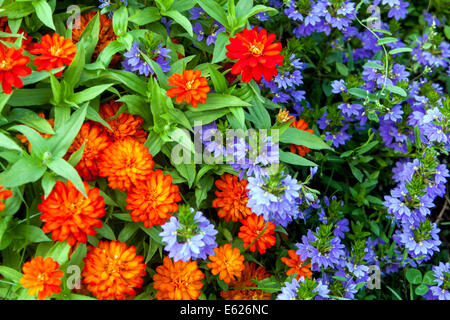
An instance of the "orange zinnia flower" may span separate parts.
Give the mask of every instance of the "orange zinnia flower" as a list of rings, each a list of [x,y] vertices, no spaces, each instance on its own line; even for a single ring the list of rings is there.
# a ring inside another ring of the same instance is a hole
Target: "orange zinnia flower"
[[[248,83],[252,78],[257,81],[261,80],[262,76],[268,81],[278,74],[276,66],[282,64],[284,57],[281,55],[282,47],[281,43],[273,43],[276,38],[275,34],[268,35],[265,29],[256,26],[251,30],[246,29],[236,34],[236,38],[230,38],[230,44],[225,46],[228,51],[226,54],[229,59],[239,59],[233,66],[230,73],[234,75],[242,74],[242,81]]]
[[[191,103],[194,108],[198,107],[198,103],[203,104],[206,102],[207,94],[210,90],[207,79],[201,76],[201,70],[184,70],[182,74],[174,73],[169,79],[167,85],[175,87],[168,90],[167,92],[167,96],[172,97],[176,97],[176,102],[181,103],[184,101]]]
[[[116,36],[113,31],[112,20],[108,18],[108,16],[104,14],[100,14],[100,18],[99,20],[100,24],[98,41],[92,56],[92,61],[96,60],[98,56],[110,42],[116,40]],[[81,15],[80,24],[80,28],[72,28],[72,38],[75,43],[79,41],[81,36],[89,22],[97,15],[97,11],[91,11]],[[121,56],[117,54],[113,56],[112,64],[116,64],[120,60]]]
[[[93,122],[89,122],[84,123],[74,141],[68,150],[67,157],[74,153],[84,145],[83,153],[81,159],[75,168],[83,179],[87,181],[95,180],[98,175],[98,163],[100,156],[112,143],[111,139],[101,126]]]
[[[276,242],[276,238],[274,234],[275,225],[271,222],[269,220],[266,229],[265,227],[266,223],[264,220],[263,216],[258,216],[254,214],[245,219],[241,219],[241,223],[244,224],[240,227],[240,231],[237,236],[244,241],[244,246],[245,248],[249,245],[259,236],[258,240],[250,246],[250,251],[255,252],[257,247],[260,254],[264,254],[268,248],[272,247]],[[264,232],[260,237],[259,235],[264,230]]]
[[[179,194],[178,186],[172,184],[172,177],[169,175],[164,176],[163,172],[159,168],[158,170],[149,174],[144,181],[135,186],[131,187],[128,191],[127,204],[126,209],[131,211],[132,220],[135,222],[143,221],[146,228],[150,228],[154,225],[162,225],[171,217],[173,212],[177,212],[178,208],[177,202],[181,201],[181,198]]]
[[[67,39],[55,33],[51,36],[47,34],[41,37],[41,43],[33,44],[32,48],[29,52],[35,55],[41,55],[34,59],[33,65],[37,65],[37,71],[45,70],[49,71],[56,68],[59,68],[65,65],[70,65],[76,54],[77,48],[71,39]],[[55,76],[61,76],[64,71],[57,72]]]
[[[153,287],[157,290],[156,297],[159,300],[197,300],[201,293],[201,289],[203,286],[202,279],[204,278],[204,274],[199,269],[196,261],[190,261],[184,262],[180,260],[175,262],[166,256],[163,261],[163,265],[157,267],[156,272],[153,277],[154,282]]]
[[[108,129],[108,134],[115,140],[121,139],[125,137],[133,137],[141,143],[145,143],[147,138],[147,134],[142,128],[143,123],[144,121],[141,117],[127,113],[120,113],[116,118],[116,114],[122,105],[123,104],[112,100],[108,103],[100,105],[99,113],[104,120],[111,126],[112,132]],[[115,117],[115,118],[110,120],[108,119]]]
[[[144,145],[133,138],[129,137],[114,142],[109,148],[105,149],[100,158],[99,167],[99,176],[108,177],[109,186],[113,189],[117,188],[118,189],[124,191],[128,189],[134,184],[138,184],[144,181],[152,171],[154,164],[152,156]]]
[[[86,243],[88,235],[95,236],[97,231],[94,228],[100,228],[102,223],[98,218],[105,216],[105,203],[102,196],[99,195],[99,188],[94,188],[90,189],[88,184],[84,181],[84,186],[88,196],[87,200],[75,187],[69,179],[66,186],[62,181],[57,181],[55,186],[47,198],[42,197],[43,201],[37,208],[43,213],[40,217],[42,221],[46,223],[42,229],[45,233],[53,232],[51,238],[55,241],[62,241],[66,240],[71,247],[78,242]]]
[[[24,134],[17,134],[16,137],[28,148],[28,152],[30,152],[32,147],[27,138]],[[49,138],[53,136],[54,135],[50,134],[38,132],[43,138]],[[53,127],[54,125],[54,119],[50,119],[46,121]],[[45,119],[45,117],[44,113],[39,113],[38,116]]]
[[[218,211],[218,216],[225,219],[226,222],[231,220],[235,222],[252,215],[251,209],[247,207],[248,195],[247,197],[248,188],[247,190],[248,181],[244,180],[239,181],[238,177],[230,174],[224,174],[215,183],[216,187],[222,191],[215,191],[217,198],[213,200],[212,205],[215,208],[220,208]]]
[[[290,149],[291,153],[295,153],[297,152],[300,156],[304,156],[310,152],[311,150],[308,148],[304,146],[297,145],[291,144]],[[308,125],[302,118],[297,121],[294,120],[291,124],[290,127],[294,127],[298,129],[312,133],[315,132],[311,129],[307,129]]]
[[[244,256],[240,254],[240,250],[237,248],[232,248],[232,244],[225,244],[225,245],[214,249],[215,256],[211,255],[207,258],[212,261],[206,265],[210,268],[213,275],[219,274],[219,278],[227,283],[229,283],[237,277],[240,277],[245,267],[243,263],[244,259]]]
[[[133,246],[128,247],[126,244],[119,241],[100,241],[97,247],[89,246],[87,255],[83,260],[85,264],[82,273],[83,279],[83,283],[87,284],[87,289],[92,292],[96,298],[104,300],[125,300],[128,296],[137,294],[134,288],[142,287],[143,279],[146,273],[145,271],[146,265],[141,262],[144,260],[143,256],[136,255],[136,248]]]
[[[64,275],[64,271],[58,270],[60,264],[48,256],[45,260],[39,256],[23,264],[23,272],[24,276],[20,279],[20,283],[25,288],[29,288],[28,292],[31,297],[37,293],[38,293],[38,299],[43,300],[48,297],[49,297],[54,293],[58,293],[62,290],[60,286],[62,282],[61,279]]]
[[[1,186],[0,187],[0,211],[3,211],[5,207],[5,204],[1,201],[4,199],[10,198],[12,195],[12,191],[8,190],[1,190],[5,187]]]
[[[15,49],[14,47],[8,48],[4,45],[0,43],[0,81],[2,84],[3,93],[7,94],[11,94],[13,86],[17,88],[23,88],[23,83],[20,77],[24,77],[32,73],[32,69],[26,66],[30,61],[30,58],[22,55],[23,49]]]
[[[306,264],[305,261],[301,260],[299,255],[297,255],[295,250],[289,250],[288,253],[290,257],[291,258],[285,257],[281,257],[281,261],[291,268],[286,272],[287,276],[289,276],[296,273],[296,277],[298,281],[301,277],[304,277],[311,278],[312,274],[311,267],[311,263]]]
[[[242,273],[242,275],[239,279],[230,282],[229,287],[232,290],[225,291],[221,291],[220,296],[226,300],[270,300],[272,295],[271,293],[256,289],[257,285],[253,280],[262,280],[270,277],[271,276],[266,270],[264,266],[258,266],[254,263],[244,262],[245,269]],[[255,289],[233,289],[233,287],[255,287]]]

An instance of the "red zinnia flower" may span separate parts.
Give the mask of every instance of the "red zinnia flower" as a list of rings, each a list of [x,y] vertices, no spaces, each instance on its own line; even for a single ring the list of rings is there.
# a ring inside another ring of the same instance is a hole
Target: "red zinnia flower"
[[[270,300],[272,295],[271,293],[260,290],[257,289],[257,284],[252,280],[262,280],[270,277],[271,276],[266,270],[264,266],[258,266],[254,263],[244,262],[245,269],[243,270],[242,275],[239,279],[230,282],[229,286],[230,290],[220,292],[221,297],[227,300]],[[255,289],[232,289],[235,287],[255,287]]]
[[[93,181],[98,175],[98,163],[100,156],[112,143],[111,139],[101,126],[93,122],[85,122],[82,126],[72,145],[69,147],[67,156],[69,156],[78,150],[84,145],[83,153],[81,159],[75,168],[83,179],[87,181]]]
[[[266,223],[263,217],[253,214],[253,215],[241,220],[242,225],[238,234],[238,237],[244,241],[244,249],[249,245],[259,236],[259,237],[250,247],[250,252],[255,252],[257,247],[260,254],[264,254],[268,248],[272,247],[276,242],[276,238],[274,234],[275,225],[272,222],[268,221],[267,227],[265,227]],[[264,231],[264,232],[260,237],[259,235]]]
[[[178,210],[177,202],[182,201],[178,191],[178,186],[172,184],[172,177],[169,175],[164,176],[163,172],[159,169],[147,176],[145,180],[141,182],[137,185],[132,187],[128,190],[127,204],[126,209],[131,211],[132,220],[135,222],[143,221],[146,228],[150,228],[154,225],[163,225],[172,215],[172,213]]]
[[[302,277],[304,277],[311,278],[312,274],[311,267],[311,263],[305,263],[305,261],[301,260],[299,255],[297,255],[295,250],[290,250],[289,249],[288,254],[290,258],[286,257],[281,257],[281,261],[291,268],[286,272],[287,277],[293,274],[296,274],[297,281],[298,280]]]
[[[12,196],[12,192],[9,190],[2,190],[3,188],[3,186],[0,186],[0,207],[0,211],[3,211],[5,207],[5,205],[1,200],[6,199]]]
[[[92,292],[95,297],[104,300],[123,300],[136,294],[135,288],[140,288],[143,283],[143,277],[146,273],[145,269],[146,265],[141,262],[145,259],[141,256],[136,254],[136,247],[132,246],[129,247],[124,243],[117,241],[100,241],[97,247],[89,246],[87,255],[83,260],[85,263],[82,274],[83,278],[83,283],[87,283],[87,289]]]
[[[203,286],[202,279],[204,278],[204,274],[199,269],[196,261],[189,261],[185,262],[181,261],[172,262],[171,258],[165,257],[163,261],[163,265],[157,267],[156,272],[153,277],[154,282],[153,287],[157,290],[156,299],[161,300],[197,300],[201,293],[200,290]]]
[[[224,282],[229,283],[237,277],[241,277],[242,272],[245,268],[243,263],[245,258],[240,252],[239,248],[232,248],[232,244],[225,244],[225,245],[214,249],[215,255],[209,255],[209,259],[211,262],[207,264],[207,267],[211,269],[212,274],[215,275],[219,274],[219,279],[223,280]]]
[[[147,138],[147,134],[142,128],[144,121],[140,116],[134,115],[127,113],[121,112],[118,116],[117,113],[123,104],[112,100],[110,102],[101,105],[99,111],[100,116],[111,126],[112,132],[107,130],[108,134],[115,140],[121,139],[125,137],[133,137],[141,143],[145,143]]]
[[[191,103],[194,108],[198,107],[198,103],[204,104],[206,102],[207,94],[210,90],[207,79],[201,76],[201,70],[185,70],[182,74],[174,73],[169,79],[167,85],[175,87],[168,90],[166,94],[170,97],[176,96],[176,102],[181,103],[186,100],[187,103]]]
[[[64,275],[64,271],[58,270],[60,264],[49,257],[44,260],[41,256],[35,258],[23,264],[23,270],[24,276],[20,279],[20,283],[26,288],[29,288],[28,294],[32,296],[38,293],[38,299],[43,300],[48,297],[49,297],[54,293],[58,293],[62,290],[60,286],[62,282],[61,279]]]
[[[95,61],[101,52],[113,41],[117,38],[114,32],[113,28],[113,24],[112,20],[108,18],[108,16],[104,14],[99,14],[99,28],[98,41],[94,50],[92,57],[92,61]],[[98,13],[95,11],[90,11],[81,15],[80,20],[80,28],[72,28],[72,38],[75,44],[79,41],[85,29],[88,24]],[[121,60],[121,55],[115,54],[112,58],[111,65],[115,65]]]
[[[315,132],[311,129],[307,129],[308,125],[302,118],[297,121],[294,120],[291,124],[290,127],[294,127],[298,129],[311,133]],[[311,150],[308,148],[304,146],[291,144],[290,149],[291,153],[295,153],[297,152],[302,157],[309,153]]]
[[[215,192],[217,198],[213,200],[212,205],[215,208],[219,208],[218,212],[218,216],[225,219],[225,221],[237,221],[248,216],[252,215],[251,209],[247,207],[248,196],[247,195],[248,189],[246,188],[249,183],[245,180],[239,181],[238,177],[230,174],[224,174],[215,183],[216,187],[220,190]]]
[[[51,36],[47,34],[41,37],[41,43],[34,44],[29,52],[35,55],[41,55],[34,59],[34,65],[37,65],[37,71],[45,70],[49,71],[56,68],[59,68],[65,65],[70,65],[76,54],[77,49],[76,45],[72,41],[72,39],[65,39],[64,37],[55,33]],[[56,76],[62,75],[63,71],[59,71]]]
[[[134,184],[142,183],[152,171],[154,164],[152,156],[144,145],[135,139],[130,137],[128,137],[121,140],[118,140],[112,144],[109,148],[106,148],[100,157],[99,168],[99,176],[108,177],[109,186],[113,189],[117,188],[123,191],[129,189]]]
[[[86,243],[88,235],[95,236],[97,231],[94,228],[100,228],[103,224],[98,218],[104,217],[105,211],[105,203],[102,196],[99,195],[99,188],[94,188],[90,189],[88,184],[84,181],[84,185],[88,198],[86,199],[81,192],[77,190],[69,179],[66,186],[62,181],[57,181],[55,186],[47,198],[42,197],[43,201],[37,208],[43,213],[40,217],[45,224],[42,229],[46,233],[52,232],[52,239],[55,241],[62,241],[66,240],[71,247],[78,242]]]
[[[258,27],[256,26],[251,30],[246,29],[236,34],[236,38],[230,38],[230,44],[226,46],[227,51],[226,56],[231,59],[239,59],[234,65],[231,70],[232,74],[237,75],[242,72],[242,82],[248,83],[252,78],[257,81],[261,80],[262,76],[268,81],[278,74],[276,66],[282,64],[284,57],[279,53],[283,50],[281,43],[273,43],[277,35],[273,34],[267,35],[267,31],[262,28],[258,31]]]
[[[23,49],[15,49],[14,47],[8,48],[0,43],[0,81],[2,85],[3,92],[7,94],[11,94],[13,86],[17,88],[23,88],[23,83],[20,77],[24,77],[32,73],[32,69],[26,66],[30,61],[30,58],[22,55]]]

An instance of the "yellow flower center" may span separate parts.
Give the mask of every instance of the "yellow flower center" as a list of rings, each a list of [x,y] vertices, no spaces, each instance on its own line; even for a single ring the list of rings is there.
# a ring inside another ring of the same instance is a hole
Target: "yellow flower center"
[[[250,52],[255,56],[261,56],[263,52],[264,47],[263,44],[259,43],[254,43],[256,44],[252,44],[252,45],[249,49]]]
[[[14,64],[12,64],[10,59],[6,60],[6,59],[2,61],[1,61],[0,65],[0,69],[6,71],[8,71],[12,69],[13,65]]]
[[[186,87],[187,90],[191,90],[195,80],[190,80],[192,81],[187,82],[185,87]]]
[[[50,52],[52,56],[56,56],[57,57],[61,55],[63,51],[62,48],[58,47],[51,46],[53,47],[50,48]]]

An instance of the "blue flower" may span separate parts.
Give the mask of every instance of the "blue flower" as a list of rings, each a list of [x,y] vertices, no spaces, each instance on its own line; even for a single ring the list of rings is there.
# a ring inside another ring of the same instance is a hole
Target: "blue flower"
[[[249,198],[247,205],[256,215],[262,215],[266,221],[270,221],[277,225],[281,225],[285,227],[291,222],[299,217],[300,213],[298,205],[299,205],[299,191],[301,187],[296,180],[289,175],[279,174],[281,175],[271,176],[267,178],[263,177],[251,177],[247,179],[249,183],[247,187],[249,190],[248,194]]]
[[[169,252],[169,257],[177,261],[179,260],[186,261],[198,259],[206,259],[208,255],[213,254],[213,249],[217,247],[216,236],[218,232],[210,222],[203,215],[200,211],[194,213],[194,209],[187,209],[180,206],[180,211],[179,218],[172,216],[169,221],[162,226],[163,231],[160,234],[164,243],[166,243],[165,250]]]
[[[450,264],[448,261],[447,263],[439,262],[439,266],[434,266],[432,267],[435,285],[429,286],[428,299],[431,300],[450,300]]]

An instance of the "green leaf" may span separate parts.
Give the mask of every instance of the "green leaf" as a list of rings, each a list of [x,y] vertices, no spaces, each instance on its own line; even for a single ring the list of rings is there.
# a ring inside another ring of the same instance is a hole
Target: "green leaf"
[[[54,172],[60,176],[66,179],[71,181],[76,188],[87,198],[88,198],[83,182],[81,178],[78,173],[73,166],[71,166],[68,162],[61,158],[55,158],[47,163],[47,166]]]
[[[8,188],[17,187],[31,182],[35,182],[40,179],[46,170],[46,167],[42,165],[41,161],[31,157],[27,156],[22,158],[11,166],[9,169],[1,173],[0,174],[0,185]]]
[[[417,285],[422,283],[422,273],[417,269],[416,269],[411,268],[406,271],[406,279],[407,279],[409,283]]]
[[[72,62],[64,73],[64,80],[71,88],[75,88],[78,83],[80,80],[81,75],[85,65],[85,57],[86,53],[84,48],[85,47],[80,45],[77,50],[76,54],[73,61]]]
[[[146,228],[141,222],[140,226],[141,230],[142,230],[147,234],[156,242],[160,245],[163,245],[162,239],[160,235],[159,235],[162,231],[162,229],[158,226],[154,226],[151,228]]]
[[[145,97],[147,96],[147,83],[142,80],[137,75],[127,71],[121,70],[113,70],[109,69],[105,71],[96,76],[97,79],[104,78],[112,79],[117,81],[124,85],[129,89]]]
[[[158,8],[154,7],[149,7],[139,10],[137,10],[135,14],[129,18],[129,21],[136,24],[140,26],[148,24],[157,21],[159,21],[161,18]]]
[[[63,157],[79,132],[82,125],[86,117],[88,104],[86,103],[85,105],[73,113],[69,120],[62,125],[57,131],[55,135],[49,139],[49,143],[51,151],[54,157]]]
[[[193,30],[192,25],[188,19],[183,15],[179,12],[174,10],[170,10],[166,12],[163,12],[163,15],[171,18],[176,22],[182,26],[188,33],[192,38],[193,36]]]
[[[34,7],[30,5],[29,1],[25,2],[21,2],[17,1],[2,6],[2,9],[4,9],[0,14],[0,16],[4,16],[8,17],[9,20],[13,20],[22,18],[28,16],[34,12]]]
[[[101,228],[97,228],[95,229],[102,237],[107,239],[110,240],[116,240],[116,238],[114,232],[111,228],[110,226],[105,223],[104,222]]]
[[[411,52],[412,50],[412,48],[406,47],[402,47],[404,48],[399,48],[393,49],[389,51],[389,54],[393,55],[398,53]]]
[[[200,180],[195,191],[196,204],[199,209],[201,204],[207,197],[209,192],[213,186],[214,182],[214,178],[211,176],[205,176],[204,178]]]
[[[339,62],[336,62],[336,66],[339,73],[344,76],[348,76],[349,72],[349,71],[346,65],[343,64]]]
[[[302,146],[306,146],[306,147],[314,150],[331,149],[329,145],[324,142],[321,138],[309,132],[292,127],[290,127],[280,136],[280,141],[285,143],[289,143]]]
[[[213,83],[214,87],[216,93],[223,93],[228,89],[227,82],[225,76],[210,64],[208,66],[210,72],[210,76]]]
[[[121,231],[119,234],[118,239],[121,242],[125,242],[131,238],[137,231],[139,228],[139,224],[137,223],[132,222],[125,225],[125,226]]]
[[[364,176],[362,172],[358,168],[357,169],[354,165],[350,164],[350,168],[352,173],[359,182],[362,183],[363,181]]]
[[[434,275],[434,271],[430,270],[425,273],[423,277],[423,284],[428,285],[436,285],[436,283]]]
[[[426,294],[429,290],[429,289],[426,285],[422,284],[418,286],[415,289],[416,296],[417,295],[422,296]]]
[[[61,265],[65,264],[69,259],[69,254],[71,247],[66,241],[60,242],[62,241],[57,241],[47,253],[45,257],[44,258],[50,257],[52,258]]]
[[[227,15],[224,9],[217,2],[209,0],[196,0],[200,7],[204,10],[205,10],[207,14],[213,18],[221,24],[227,29],[229,29],[228,24]],[[217,43],[216,41],[216,45],[217,47]],[[211,62],[214,63],[216,62]]]
[[[23,106],[29,107],[30,105],[34,106],[38,106],[50,103],[52,97],[52,93],[51,89],[47,87],[48,88],[43,88],[27,89],[25,88],[14,90],[8,102],[9,105],[14,107]]]
[[[378,63],[374,62],[368,62],[364,64],[364,67],[367,68],[373,68],[379,70],[384,70],[384,66]]]
[[[98,86],[91,87],[84,90],[80,92],[75,93],[72,98],[71,100],[76,104],[81,104],[88,101],[92,100],[101,94],[106,90],[112,86],[113,84],[109,83],[111,84],[96,85]]]
[[[43,176],[41,181],[41,185],[44,191],[44,196],[46,199],[53,189],[56,183],[56,179],[55,175],[51,172],[46,172]]]
[[[19,283],[21,278],[23,277],[23,274],[9,267],[4,266],[0,266],[0,274],[6,279],[14,282],[15,283]]]
[[[379,45],[383,45],[385,44],[397,42],[399,40],[396,38],[391,37],[388,37],[380,39],[377,41],[378,46]]]
[[[359,88],[351,88],[347,91],[351,94],[359,98],[367,99],[370,101],[375,101],[377,100],[375,95],[366,90]]]
[[[227,50],[225,46],[229,44],[230,43],[229,38],[229,36],[225,33],[219,33],[217,36],[215,44],[213,53],[213,57],[211,63],[215,64],[220,62],[226,59],[226,54]]]
[[[199,104],[197,108],[191,106],[187,106],[189,110],[195,112],[200,112],[229,107],[241,107],[239,106],[245,107],[252,106],[248,103],[235,96],[226,94],[213,93],[209,94],[205,103],[203,104]]]
[[[48,4],[46,0],[36,0],[32,2],[32,4],[35,9],[36,14],[39,19],[40,20],[48,27],[56,31],[56,29],[53,22],[53,11],[49,4]]]
[[[87,25],[80,38],[79,42],[77,43],[77,47],[84,47],[85,51],[85,62],[90,64],[93,53],[94,52],[99,39],[100,25],[100,17],[99,12],[95,17],[90,20]]]
[[[22,149],[13,139],[6,135],[1,132],[0,133],[0,148],[6,148],[4,149],[14,150],[18,151],[22,153],[23,151]]]
[[[113,19],[113,27],[114,33],[118,36],[122,36],[127,33],[128,23],[128,10],[126,6],[122,6],[114,12]]]
[[[25,239],[34,243],[52,241],[49,237],[45,235],[41,228],[31,225],[21,224],[15,229],[14,230],[14,238],[19,239]]]
[[[407,97],[407,94],[405,90],[400,87],[396,86],[388,85],[385,87],[391,92],[399,95],[403,97]]]
[[[45,138],[44,138],[36,131],[35,130],[23,125],[18,125],[10,128],[10,130],[14,130],[18,131],[26,136],[31,146],[31,150],[32,154],[36,154],[37,155],[41,158],[44,153],[49,150],[48,149],[47,144]]]
[[[302,166],[316,166],[318,165],[311,161],[296,154],[289,152],[285,152],[281,150],[279,151],[280,157],[280,161],[291,164]]]
[[[18,122],[26,125],[33,128],[42,133],[55,134],[54,130],[47,120],[41,117],[34,112],[28,109],[20,108],[13,108],[7,118],[9,122],[17,121]]]

